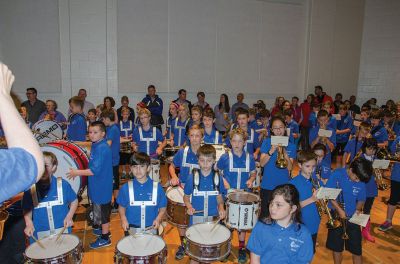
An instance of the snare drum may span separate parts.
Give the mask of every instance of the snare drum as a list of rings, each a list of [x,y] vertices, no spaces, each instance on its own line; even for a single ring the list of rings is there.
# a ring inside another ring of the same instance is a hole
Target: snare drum
[[[114,259],[114,263],[119,264],[125,263],[134,264],[140,264],[144,263],[155,264],[163,264],[167,263],[167,248],[166,244],[162,238],[158,236],[149,234],[137,234],[134,236],[130,235],[121,239],[116,246]]]
[[[76,177],[73,179],[68,179],[66,176],[67,172],[69,172],[70,168],[82,170],[83,169],[88,169],[89,159],[84,149],[77,145],[72,142],[64,140],[59,140],[48,143],[47,145],[41,146],[41,150],[51,152],[57,157],[58,163],[57,170],[55,173],[55,177],[61,177],[68,181],[73,189],[77,195],[81,195],[87,183],[87,176]]]
[[[81,242],[77,236],[72,234],[62,234],[58,241],[56,243],[57,235],[55,235],[41,239],[40,241],[42,245],[46,248],[44,249],[36,243],[31,244],[25,251],[25,257],[26,263],[75,263],[81,263],[83,254],[83,247]]]
[[[224,226],[219,224],[212,230],[214,223],[212,222],[205,222],[207,223],[195,224],[188,228],[185,235],[187,242],[185,246],[185,250],[187,255],[191,258],[197,261],[209,263],[222,260],[226,258],[230,254],[231,248],[231,233],[229,229]]]
[[[132,140],[127,138],[122,138],[121,136],[120,141],[120,152],[123,153],[131,154],[132,152],[132,148],[131,144]]]
[[[169,146],[170,147],[165,147],[163,150],[163,159],[168,163],[172,163],[172,160],[175,154],[179,151],[180,147],[178,146],[173,147]]]
[[[155,159],[151,159],[150,170],[149,175],[152,180],[158,182],[160,181],[160,161]]]
[[[230,228],[236,229],[240,231],[245,230],[249,230],[253,229],[258,219],[260,199],[258,195],[249,192],[241,191],[236,191],[228,194],[227,199],[226,205],[227,217],[225,221],[226,225]]]
[[[169,187],[166,192],[167,200],[168,200],[167,205],[167,209],[166,213],[169,224],[170,223],[180,228],[185,228],[189,225],[190,217],[187,213],[186,211],[186,207],[183,200],[184,192],[183,188],[179,187]]]
[[[33,125],[32,129],[34,133],[34,135],[36,139],[40,144],[44,144],[55,140],[62,139],[63,137],[63,130],[61,126],[56,122],[48,120],[40,120]]]

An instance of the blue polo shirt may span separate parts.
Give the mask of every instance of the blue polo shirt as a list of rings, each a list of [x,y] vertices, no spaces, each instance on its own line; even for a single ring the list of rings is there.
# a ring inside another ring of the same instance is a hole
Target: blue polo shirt
[[[0,184],[1,188],[0,197],[0,204],[6,200],[29,188],[33,184],[36,182],[37,170],[37,165],[34,157],[30,153],[25,150],[21,148],[17,148],[13,147],[8,149],[0,149]],[[17,175],[20,180],[16,181],[15,175]]]
[[[344,115],[346,116],[341,116],[341,120],[338,120],[337,123],[336,128],[339,130],[349,129],[351,130],[347,133],[343,134],[337,134],[336,137],[336,141],[339,143],[344,143],[348,141],[349,139],[350,134],[353,127],[353,120],[349,114]]]
[[[249,127],[247,129],[248,136],[247,141],[245,147],[245,151],[250,152],[248,153],[252,155],[255,152],[258,147],[260,147],[259,137],[259,133],[255,132],[255,130]],[[225,140],[226,145],[230,148],[232,147],[230,141],[230,137],[228,136]]]
[[[344,149],[344,152],[350,154],[350,161],[352,161],[358,152],[361,148],[363,144],[363,141],[361,140],[355,139],[357,138],[351,138],[347,143]],[[357,141],[357,146],[356,144]]]
[[[373,127],[371,130],[372,137],[376,139],[378,143],[385,143],[383,142],[388,141],[388,134],[386,128],[382,126],[377,126],[379,127]]]
[[[130,120],[126,121],[122,121],[122,119],[119,123],[120,137],[127,137],[132,136],[133,132],[133,131],[135,128],[134,122]]]
[[[356,209],[357,201],[366,201],[366,194],[365,183],[361,182],[352,182],[347,173],[346,168],[340,168],[333,171],[330,178],[328,180],[326,187],[331,188],[338,188],[342,189],[342,193],[338,195],[337,201],[340,202],[341,197],[343,197],[345,204],[345,210],[347,217],[351,217],[355,213]]]
[[[311,263],[313,256],[313,244],[310,232],[304,225],[292,224],[289,227],[285,228],[277,224],[278,223],[266,224],[258,221],[256,225],[252,231],[248,241],[247,248],[253,253],[260,256],[260,263],[263,264],[277,263],[294,264],[302,264]]]
[[[306,206],[301,208],[302,219],[305,225],[308,229],[312,235],[318,233],[320,222],[320,218],[317,207],[315,202],[311,203]],[[301,173],[289,182],[295,186],[299,193],[300,202],[309,199],[313,194],[313,186],[310,179],[306,179]]]
[[[73,190],[71,186],[66,180],[62,179],[62,185],[63,205],[56,205],[51,208],[53,214],[54,220],[54,225],[55,229],[62,228],[64,225],[64,220],[67,215],[69,211],[69,204],[77,199],[77,195]],[[32,197],[30,190],[29,190],[24,193],[23,199],[22,206],[24,210],[28,210],[33,209],[32,219],[33,221],[35,230],[34,234],[37,238],[37,232],[45,231],[49,231],[50,229],[48,218],[47,209],[46,207],[38,208],[34,208]],[[41,190],[40,184],[36,184],[38,201],[39,203],[43,202],[47,202],[54,201],[58,199],[57,190],[57,178],[51,175],[51,181],[50,186],[48,190]],[[71,228],[68,228],[69,233],[71,232]]]
[[[290,132],[289,139],[291,139],[293,143],[294,141],[293,133],[298,134],[299,134],[300,130],[299,132],[299,127],[298,123],[294,120],[292,118],[291,122],[287,123],[287,128],[290,128]]]
[[[192,151],[191,147],[189,147],[187,155],[186,160],[182,160],[184,159],[184,148],[180,149],[179,150],[175,155],[173,159],[173,163],[175,167],[179,167],[180,169],[180,173],[179,177],[181,183],[185,183],[189,174],[191,173],[190,169],[188,165],[191,164],[197,167],[198,169],[198,162],[197,155]]]
[[[141,227],[141,206],[131,206],[129,196],[129,186],[127,182],[121,188],[118,195],[117,199],[117,203],[122,207],[126,208],[126,216],[129,224]],[[159,209],[167,207],[167,201],[165,193],[159,182],[158,182],[157,193],[157,200],[155,206],[146,206],[145,221],[145,227],[151,226],[159,213]],[[153,181],[148,176],[146,182],[142,184],[135,179],[133,179],[134,199],[136,201],[152,201],[153,185]]]
[[[111,140],[112,141],[111,145],[112,157],[112,166],[117,166],[119,165],[120,153],[119,155],[120,149],[120,132],[118,126],[115,124],[112,125],[107,127],[106,128],[106,136],[107,140]]]
[[[89,163],[89,168],[93,173],[94,175],[88,177],[88,194],[93,203],[100,204],[105,204],[111,202],[113,182],[112,159],[112,152],[110,147],[105,139],[98,141],[99,142],[92,143],[91,152]]]
[[[244,170],[246,167],[246,152],[243,151],[241,156],[237,156],[232,150],[232,156],[233,164],[231,164],[230,159],[228,153],[223,154],[220,158],[217,164],[218,169],[223,171],[224,178],[227,180],[231,188],[237,189],[238,173],[235,169],[239,168]],[[251,172],[255,171],[256,167],[253,155],[249,155],[249,172],[241,172],[241,176],[240,187],[239,189],[247,189],[246,183],[250,176]],[[232,171],[230,171],[230,167],[232,167]]]
[[[312,111],[309,116],[309,121],[311,129],[312,128],[316,126],[318,124],[317,119],[317,113],[313,111]]]
[[[264,167],[263,177],[261,183],[261,188],[268,190],[273,190],[276,186],[287,183],[290,179],[290,177],[288,169],[283,169],[277,168],[275,164],[278,153],[277,149],[272,155],[269,160]],[[267,153],[271,148],[271,138],[266,138],[263,142],[260,150],[262,154],[263,153]],[[289,157],[294,159],[296,156],[296,147],[293,143],[289,142],[288,146],[286,149]]]
[[[146,153],[153,158],[157,157],[156,150],[158,146],[158,142],[162,142],[163,140],[162,132],[157,128],[153,129],[153,128],[154,127],[150,126],[149,130],[146,131],[142,126],[141,128],[143,137],[142,141],[140,138],[139,127],[135,128],[133,135],[133,140],[138,146],[138,151]],[[149,151],[147,151],[147,142],[148,141],[144,140],[148,138],[151,139],[155,138],[153,139],[155,140],[149,141]]]
[[[329,179],[330,175],[331,175],[331,171],[330,162],[329,163],[323,160],[322,160],[320,164],[317,164],[316,169],[312,175],[316,177],[317,170],[320,169],[321,171],[321,175],[322,179]]]
[[[219,175],[219,187],[214,185],[214,171],[211,171],[209,175],[205,176],[200,171],[199,180],[199,187],[198,191],[213,191],[217,188],[220,194],[221,195],[226,192],[222,179]],[[204,196],[196,196],[192,195],[194,191],[193,173],[187,177],[186,183],[184,187],[184,191],[185,195],[191,196],[191,203],[193,207],[196,211],[200,210],[204,210]],[[208,198],[208,216],[218,216],[218,208],[217,195],[210,195]],[[203,212],[195,215],[203,216]]]
[[[186,129],[190,119],[188,119],[182,122],[179,118],[176,118],[171,127],[171,131],[173,132],[174,138],[174,145],[177,146],[182,146],[187,140],[187,133]]]
[[[329,118],[328,127],[332,129],[336,130],[337,126],[337,122],[339,122],[335,119],[337,118],[331,115],[329,115]],[[318,125],[318,122],[317,123]]]
[[[399,162],[395,162],[394,161],[393,166],[391,173],[391,180],[393,181],[400,182],[400,164]],[[390,152],[393,154],[395,154],[396,151],[396,147],[399,143],[400,145],[400,136],[396,136],[398,137],[393,141],[393,143],[390,148]]]
[[[173,118],[169,116],[166,123],[166,139],[171,139],[172,136],[171,135],[174,131],[174,127],[175,119],[178,117]]]
[[[319,125],[316,125],[316,126],[310,129],[309,138],[310,145],[318,136],[318,132],[320,128]],[[333,129],[329,127],[327,127],[327,130],[331,130],[332,131],[332,135],[329,139],[333,144],[335,148],[336,146],[336,129]],[[326,143],[327,153],[325,158],[331,160],[331,152],[329,147],[328,146]]]
[[[209,135],[206,131],[204,131],[204,135],[203,140],[205,144],[223,144],[222,137],[221,133],[218,132],[218,136],[216,138],[216,134],[217,132],[214,127]]]
[[[84,141],[86,140],[87,128],[85,116],[82,114],[72,114],[69,120],[69,124],[67,130],[67,138],[72,141]]]

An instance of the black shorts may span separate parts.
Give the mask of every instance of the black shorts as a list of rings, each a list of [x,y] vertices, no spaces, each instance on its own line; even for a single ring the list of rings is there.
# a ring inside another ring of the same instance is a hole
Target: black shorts
[[[391,186],[390,197],[388,203],[389,204],[395,206],[400,202],[400,182],[391,180]]]
[[[105,224],[110,222],[111,208],[111,203],[103,204],[97,204],[93,203],[93,219],[94,225],[100,225]]]
[[[119,165],[115,166],[113,166],[113,190],[119,190],[120,183],[119,176]]]
[[[328,234],[326,243],[326,247],[331,250],[335,252],[343,252],[344,249],[355,255],[360,256],[362,255],[362,246],[361,229],[359,225],[354,224],[347,221],[347,233],[350,239],[346,240],[343,240],[342,237],[344,229],[341,227],[333,229],[328,229]]]

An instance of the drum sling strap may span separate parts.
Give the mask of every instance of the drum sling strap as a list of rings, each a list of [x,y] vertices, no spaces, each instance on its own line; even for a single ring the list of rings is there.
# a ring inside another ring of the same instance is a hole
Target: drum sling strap
[[[123,125],[123,121],[120,121],[120,131],[125,133],[125,137],[128,137],[129,131],[131,131],[134,129],[132,128],[133,122],[130,120],[128,120],[129,125],[128,127],[124,127]]]
[[[249,145],[247,144],[253,144],[254,142],[254,129],[251,128],[250,130],[249,137],[246,142],[246,144],[244,148],[244,151],[247,152],[248,150],[247,146]]]
[[[179,131],[178,144],[176,145],[180,146],[182,145],[182,141],[181,143],[182,137],[182,130],[185,129],[186,129],[186,127],[190,119],[188,118],[185,122],[183,126],[178,126],[178,122],[179,118],[178,117],[175,119],[175,123],[174,128],[177,128]]]
[[[151,154],[150,151],[150,142],[152,142],[156,141],[156,127],[153,127],[152,130],[152,137],[150,138],[146,138],[143,136],[143,132],[142,127],[139,127],[139,131],[140,141],[145,141],[146,143],[146,152],[149,156]]]
[[[200,185],[200,176],[199,169],[194,169],[193,172],[193,178],[194,176],[193,182],[194,188],[193,192],[193,196],[202,196],[204,197],[203,202],[204,211],[203,216],[205,222],[208,217],[209,201],[209,197],[212,196],[216,196],[220,194],[218,190],[219,188],[219,173],[215,172],[213,180],[214,187],[214,191],[199,191]]]
[[[191,172],[194,169],[198,169],[200,168],[198,164],[194,164],[190,163],[187,162],[187,158],[189,149],[189,146],[186,146],[184,149],[182,162],[182,166],[184,167],[188,167]]]
[[[234,165],[233,159],[233,155],[231,151],[228,152],[229,158],[229,172],[233,172],[237,173],[237,178],[236,189],[240,189],[242,173],[249,173],[250,171],[250,161],[249,154],[250,153],[246,152],[246,163],[245,168],[235,168]]]
[[[146,228],[145,224],[146,216],[146,206],[156,206],[157,202],[157,198],[158,182],[153,182],[152,196],[152,200],[148,201],[135,201],[133,183],[133,181],[129,181],[128,184],[129,192],[129,196],[130,206],[140,206],[141,210],[141,214],[140,217],[141,221],[140,226],[140,232],[144,232]]]
[[[37,233],[43,233],[45,237],[45,235],[50,234],[48,235],[53,235],[57,232],[63,228],[55,229],[54,218],[52,208],[54,206],[64,205],[63,198],[62,178],[58,176],[57,181],[57,200],[45,202],[38,202],[38,198],[35,183],[31,188],[31,193],[33,204],[35,209],[40,208],[46,208],[49,226],[50,229],[49,232],[39,232]]]

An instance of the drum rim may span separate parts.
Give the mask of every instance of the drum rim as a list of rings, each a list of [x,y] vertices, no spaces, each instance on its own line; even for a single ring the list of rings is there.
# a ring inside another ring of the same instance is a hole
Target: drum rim
[[[222,227],[227,229],[230,234],[228,239],[226,241],[219,243],[213,244],[209,244],[204,246],[204,244],[201,244],[194,241],[187,237],[187,231],[192,227],[198,225],[202,225],[206,224],[209,225],[213,225],[216,223],[214,222],[202,222],[204,223],[200,223],[189,226],[185,232],[185,238],[193,244],[204,247],[211,247],[221,245],[228,242],[232,240],[232,232],[228,229],[230,228],[224,227],[226,226],[221,225]]]
[[[61,140],[56,140],[48,143],[46,144],[52,145],[50,144],[56,145],[60,145],[65,146],[73,151],[77,156],[81,158],[82,156],[84,159],[84,163],[88,164],[89,162],[89,157],[86,152],[85,149],[80,146],[72,141],[71,141],[60,139]],[[79,149],[79,153],[78,151]]]
[[[177,205],[180,205],[186,207],[185,203],[184,202],[182,203],[177,202],[173,200],[168,197],[168,192],[169,192],[174,189],[179,189],[181,188],[182,190],[184,189],[180,187],[178,186],[169,186],[167,190],[166,189],[165,194],[166,196],[168,201],[172,201],[170,202]]]
[[[227,197],[226,203],[240,204],[247,205],[252,205],[260,202],[261,201],[260,197],[252,192],[251,192],[240,191],[236,192],[232,192],[226,195],[226,199]],[[247,194],[256,196],[257,200],[254,202],[240,202],[229,199],[230,194],[231,195],[235,195],[233,194],[237,193],[239,192],[242,193],[249,193]]]
[[[149,259],[155,256],[158,256],[161,252],[165,251],[168,252],[167,248],[167,244],[162,237],[158,235],[148,234],[149,235],[155,236],[161,239],[161,240],[164,244],[164,247],[159,251],[153,254],[145,256],[138,256],[128,255],[118,250],[118,245],[125,239],[129,238],[129,236],[124,237],[118,241],[115,247],[115,255],[119,254],[124,257],[131,259],[132,257],[137,260],[144,260]]]
[[[25,258],[29,259],[29,260],[45,262],[54,260],[59,259],[68,255],[74,251],[78,248],[82,249],[81,250],[82,253],[83,251],[83,246],[82,242],[77,235],[70,233],[68,234],[63,234],[61,235],[71,236],[77,238],[78,242],[78,245],[69,251],[55,257],[51,258],[37,259],[29,257],[26,254],[27,250],[34,244],[29,245],[26,249],[23,254]],[[57,234],[55,235],[51,235],[53,236],[57,236]],[[49,237],[48,235],[47,237]]]
[[[199,262],[210,261],[214,262],[216,261],[220,261],[224,259],[230,255],[232,248],[231,243],[228,243],[228,249],[226,253],[220,257],[216,258],[199,258],[199,257],[192,254],[188,249],[188,245],[185,246],[185,253],[191,258]],[[202,248],[207,247],[209,246],[202,246]],[[228,242],[230,241],[225,241]]]

